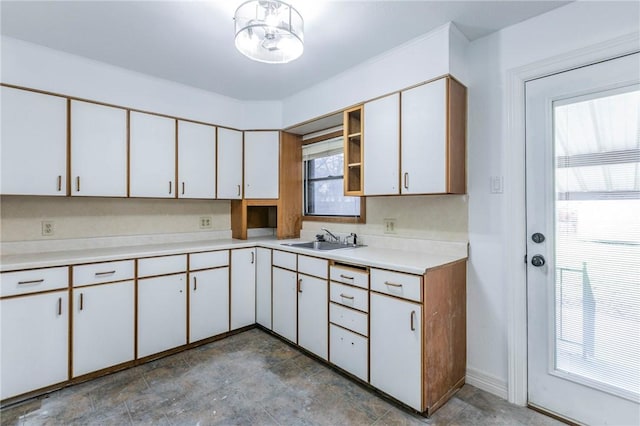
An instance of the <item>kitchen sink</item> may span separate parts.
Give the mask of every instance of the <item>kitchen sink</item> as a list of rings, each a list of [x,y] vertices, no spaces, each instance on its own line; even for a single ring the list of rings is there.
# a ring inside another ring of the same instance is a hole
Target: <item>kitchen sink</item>
[[[354,246],[345,244],[329,242],[325,241],[309,241],[311,242],[295,243],[284,243],[281,245],[292,247],[310,249],[323,251],[341,249],[346,248],[354,248]]]

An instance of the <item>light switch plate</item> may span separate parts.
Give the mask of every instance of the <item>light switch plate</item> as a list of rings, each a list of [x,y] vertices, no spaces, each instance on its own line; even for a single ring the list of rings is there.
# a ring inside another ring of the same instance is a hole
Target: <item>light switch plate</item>
[[[390,218],[385,218],[384,221],[384,233],[387,234],[393,234],[397,233],[396,228],[396,219]]]

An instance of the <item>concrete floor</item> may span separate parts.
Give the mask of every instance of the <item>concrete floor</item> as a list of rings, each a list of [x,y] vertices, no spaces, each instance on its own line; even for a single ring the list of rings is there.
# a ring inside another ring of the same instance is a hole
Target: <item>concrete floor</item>
[[[449,402],[428,419],[402,409],[261,330],[253,329],[231,337],[143,365],[58,391],[45,396],[8,407],[0,411],[1,425],[129,425],[148,424],[171,425],[404,425],[562,425],[557,421],[526,408],[516,406],[469,385],[465,385]]]

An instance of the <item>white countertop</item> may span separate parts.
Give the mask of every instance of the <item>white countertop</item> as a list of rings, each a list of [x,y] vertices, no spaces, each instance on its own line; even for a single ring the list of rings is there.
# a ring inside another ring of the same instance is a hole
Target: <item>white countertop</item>
[[[427,270],[466,258],[466,256],[447,254],[435,254],[422,252],[362,246],[355,248],[346,248],[328,251],[321,251],[287,246],[282,244],[301,242],[307,240],[277,240],[273,238],[260,238],[248,240],[222,239],[189,242],[171,243],[74,250],[55,251],[38,253],[0,255],[0,271],[4,272],[25,269],[72,265],[138,258],[208,251],[254,247],[264,247],[343,262],[404,272],[414,274],[424,274]]]

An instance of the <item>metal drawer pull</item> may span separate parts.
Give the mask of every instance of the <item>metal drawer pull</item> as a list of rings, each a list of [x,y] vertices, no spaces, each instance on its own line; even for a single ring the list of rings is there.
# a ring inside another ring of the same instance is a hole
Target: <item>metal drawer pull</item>
[[[59,316],[62,315],[62,299],[60,296],[58,299],[58,314]]]
[[[172,194],[172,181],[169,181],[169,194]]]
[[[255,253],[253,252],[251,252],[251,264],[254,264],[255,260]]]
[[[194,276],[194,291],[198,290],[197,289],[197,277]]]
[[[352,276],[348,276],[341,274],[340,273],[340,277],[344,279],[348,279],[352,280],[355,278]]]
[[[415,311],[412,311],[410,315],[410,321],[411,331],[415,331],[414,317],[416,313]]]
[[[112,271],[98,272],[95,273],[96,278],[97,277],[109,275],[115,274],[115,272],[117,271],[113,270]]]
[[[62,187],[62,176],[60,175],[58,175],[57,180],[57,191],[61,191]]]
[[[80,293],[79,308],[80,311],[84,310],[83,309],[83,293]]]
[[[354,296],[349,296],[344,294],[340,294],[340,297],[347,299],[353,300],[354,298]]]
[[[79,192],[80,192],[80,176],[77,176],[76,179],[76,191]]]
[[[44,279],[40,279],[38,280],[20,281],[19,280],[18,285],[22,285],[37,284],[44,282]]]
[[[409,189],[409,185],[408,181],[409,173],[405,172],[404,175],[404,185],[405,189]]]
[[[385,281],[385,285],[393,287],[399,287],[397,288],[404,286],[401,284],[394,283],[387,281]]]
[[[300,293],[302,293],[302,289],[301,286],[302,282],[302,278],[300,278],[299,280],[298,278],[298,282],[297,291]]]
[[[182,182],[182,195],[186,194],[185,193],[185,182]]]
[[[237,196],[240,196],[241,194],[241,185],[237,185]]]

